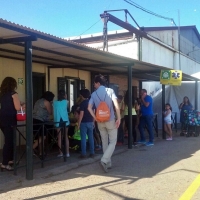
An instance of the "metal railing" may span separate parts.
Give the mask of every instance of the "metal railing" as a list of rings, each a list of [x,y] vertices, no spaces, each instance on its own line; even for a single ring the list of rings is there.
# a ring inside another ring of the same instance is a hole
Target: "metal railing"
[[[58,123],[62,125],[59,128],[61,133],[61,137],[64,141],[64,145],[63,149],[58,147],[59,149],[64,154],[62,155],[66,155],[66,145],[67,147],[66,140],[66,121],[62,121],[64,122],[51,122],[39,124],[33,124],[33,128],[36,125],[40,128],[36,130],[33,130],[33,144],[35,140],[38,140],[40,136],[41,138],[41,155],[37,155],[37,158],[39,158],[39,162],[33,162],[33,164],[41,163],[41,167],[43,168],[44,166],[44,162],[57,159],[57,157],[52,158],[48,159],[46,157],[54,145],[55,144],[58,146],[57,143],[57,134],[60,132],[54,131],[58,129],[54,125]],[[25,167],[26,165],[27,159],[24,164],[20,165],[20,163],[25,156],[26,154],[26,148],[22,148],[22,142],[25,142],[26,145],[26,137],[20,129],[21,128],[25,128],[27,124],[21,124],[23,125],[18,125],[13,127],[14,133],[14,137],[13,141],[14,145],[14,174],[17,175],[17,169],[21,167]],[[63,156],[63,160],[65,163],[67,159],[66,156]],[[45,138],[45,131],[46,133],[46,142],[47,144],[45,146],[45,141],[44,136]],[[38,145],[39,145],[39,141],[38,141]],[[41,135],[39,134],[42,133]]]

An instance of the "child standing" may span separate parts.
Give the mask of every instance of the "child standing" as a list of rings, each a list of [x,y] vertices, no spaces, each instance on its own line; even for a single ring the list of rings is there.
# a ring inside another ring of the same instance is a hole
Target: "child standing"
[[[93,134],[94,122],[93,118],[89,112],[87,108],[88,108],[89,99],[90,95],[90,91],[88,89],[84,89],[80,91],[80,95],[82,96],[83,100],[80,105],[80,113],[78,121],[78,130],[80,127],[81,139],[81,154],[80,158],[86,158],[86,135],[88,135],[89,148],[90,152],[90,157],[94,157],[94,141]]]
[[[171,115],[172,109],[170,104],[168,103],[166,104],[165,105],[165,111],[163,112],[164,118],[164,129],[166,133],[167,133],[169,137],[165,140],[170,141],[172,140],[172,132],[171,123],[172,125]]]

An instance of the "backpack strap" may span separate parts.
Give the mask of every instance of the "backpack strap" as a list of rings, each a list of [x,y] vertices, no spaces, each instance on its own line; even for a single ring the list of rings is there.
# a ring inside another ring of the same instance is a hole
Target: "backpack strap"
[[[97,96],[98,96],[99,100],[102,101],[98,95],[97,92],[95,91]],[[107,89],[106,92],[104,100],[105,101],[107,93]]]

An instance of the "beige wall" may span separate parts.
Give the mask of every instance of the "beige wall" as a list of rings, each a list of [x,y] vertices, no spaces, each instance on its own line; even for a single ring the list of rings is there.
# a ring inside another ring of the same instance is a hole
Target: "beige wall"
[[[124,76],[123,76],[117,75],[119,76],[110,76],[110,83],[118,84],[119,86],[119,93],[120,95],[124,95],[128,88],[128,77]],[[132,86],[137,86],[139,90],[139,81],[137,79],[133,79],[132,82]]]
[[[17,92],[21,101],[26,102],[25,96],[25,66],[24,61],[21,61],[12,59],[2,58],[0,56],[0,84],[5,77],[10,76],[16,79],[17,83],[18,82],[18,78],[23,78],[24,83],[23,85],[19,85],[19,83],[17,87]],[[46,66],[41,64],[33,63],[33,72],[46,73]],[[3,134],[0,130],[0,150],[3,146],[4,141],[3,137]],[[24,135],[25,135],[25,128],[19,128],[20,132]],[[21,142],[22,144],[24,143],[23,138]],[[17,135],[19,135],[18,132]]]
[[[6,76],[11,76],[15,78],[18,82],[18,78],[23,78],[24,80],[24,84],[22,85],[18,85],[17,91],[19,95],[21,101],[26,101],[25,98],[25,65],[23,61],[13,60],[12,59],[0,58],[0,84]],[[54,68],[50,69],[50,86],[49,90],[52,91],[57,97],[57,77],[66,77],[64,76],[79,78],[82,80],[85,80],[85,85],[87,89],[91,90],[91,76],[90,72],[81,70],[65,68],[65,69],[58,68],[58,69]],[[111,83],[115,83],[119,85],[119,92],[122,93],[127,90],[128,86],[127,85],[127,77],[123,76],[110,76],[110,81]],[[33,72],[43,73],[46,74],[46,89],[48,89],[48,78],[47,73],[48,69],[46,65],[41,64],[33,63]],[[1,131],[0,134],[0,149],[2,148],[3,144],[3,139]],[[139,84],[137,80],[133,80],[132,85],[134,86],[138,86]],[[21,128],[20,130],[25,136],[25,128]]]
[[[49,90],[55,94],[55,97],[57,97],[57,77],[63,77],[67,76],[69,77],[80,78],[81,80],[85,80],[85,87],[90,90],[90,86],[91,78],[90,72],[75,69],[71,69],[67,68],[63,69],[59,68],[60,69],[51,68],[50,71],[50,86]]]
[[[25,66],[24,61],[20,61],[12,59],[2,58],[0,56],[0,84],[6,76],[10,76],[16,79],[17,83],[18,82],[18,78],[23,78],[24,82],[24,84],[22,85],[18,85],[17,91],[19,96],[20,100],[26,102],[25,97]],[[72,69],[62,69],[58,68],[60,69],[50,69],[50,86],[49,90],[52,91],[57,97],[57,77],[63,77],[67,76],[79,78],[82,80],[86,80],[85,81],[86,88],[90,89],[90,84],[91,80],[90,76],[90,72],[80,70]],[[33,63],[33,72],[42,73],[46,74],[46,89],[48,89],[48,79],[47,72],[48,70],[47,65],[35,63]],[[3,134],[0,130],[0,150],[3,146],[4,141],[3,137]],[[25,128],[20,128],[20,130],[25,136]],[[24,142],[22,138],[22,140],[22,145]]]

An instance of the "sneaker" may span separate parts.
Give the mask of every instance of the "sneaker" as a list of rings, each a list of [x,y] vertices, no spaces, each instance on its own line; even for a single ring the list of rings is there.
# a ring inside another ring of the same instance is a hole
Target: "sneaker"
[[[147,141],[146,146],[153,146],[155,144],[152,142],[148,142]]]
[[[168,141],[172,141],[172,138],[171,137],[169,138],[165,139]]]
[[[70,157],[70,154],[67,154],[64,156],[69,157]]]
[[[146,144],[146,141],[144,140],[145,141],[141,140],[140,140],[136,143],[141,144]]]
[[[61,153],[56,156],[58,157],[63,157],[63,154]]]
[[[112,167],[112,165],[110,161],[108,164],[107,162],[107,169],[111,169]]]
[[[108,171],[107,166],[104,162],[100,161],[100,165],[105,172],[107,173]]]

